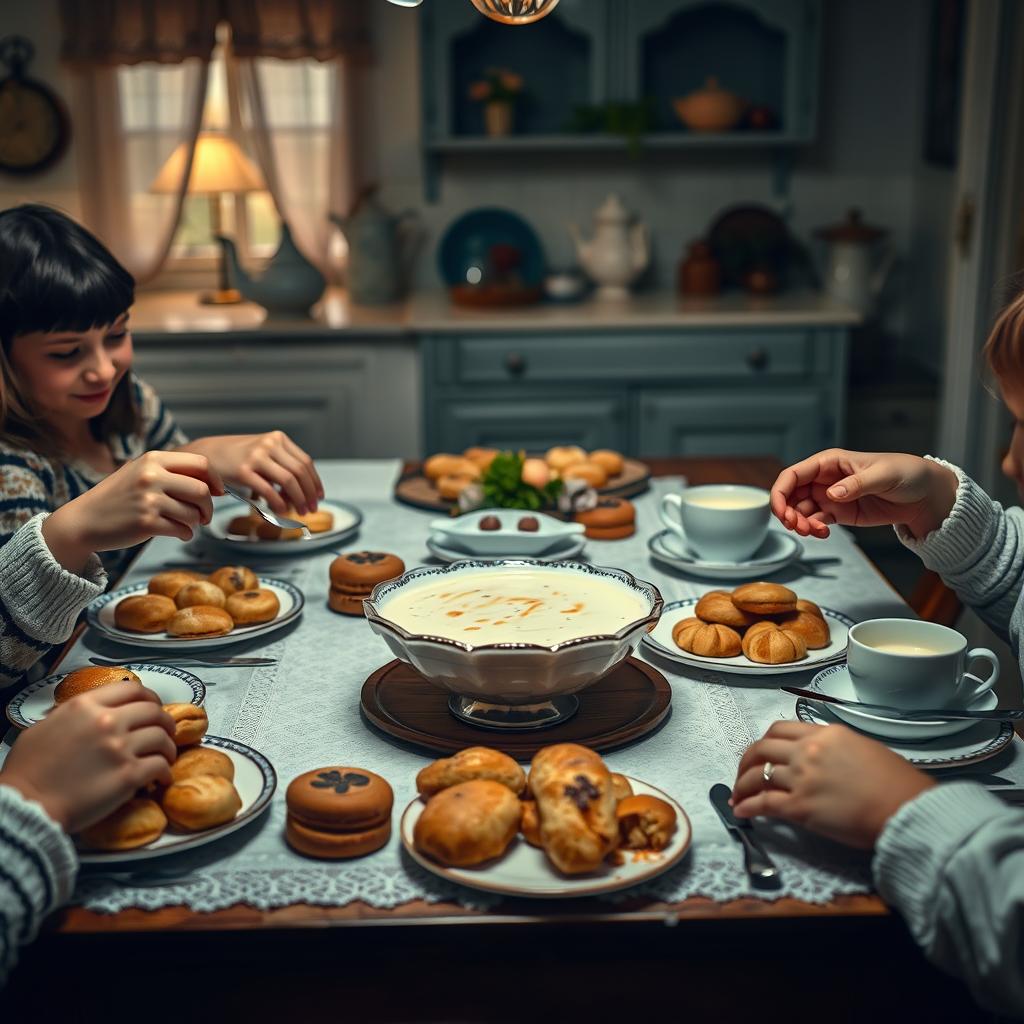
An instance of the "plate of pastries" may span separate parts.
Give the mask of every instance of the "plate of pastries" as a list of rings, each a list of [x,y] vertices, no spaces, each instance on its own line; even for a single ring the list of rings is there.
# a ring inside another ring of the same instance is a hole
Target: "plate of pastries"
[[[277,785],[276,773],[269,760],[253,748],[229,738],[206,735],[207,721],[205,710],[188,705],[168,705],[164,708],[175,717],[177,757],[171,768],[171,785],[154,784],[139,792],[110,815],[75,836],[81,863],[87,864],[145,860],[177,853],[214,841],[243,827],[267,809]]]
[[[301,514],[289,509],[284,517],[303,523],[311,534],[304,539],[301,530],[280,528],[267,522],[248,506],[240,503],[218,504],[210,523],[201,528],[203,534],[221,545],[241,550],[258,548],[260,554],[295,554],[299,545],[304,551],[346,543],[357,533],[362,521],[362,513],[353,506],[334,500],[319,501],[317,511]]]
[[[554,479],[582,480],[603,494],[626,496],[642,493],[648,486],[651,471],[645,464],[609,449],[588,450],[574,445],[552,447],[545,452],[531,455],[523,462],[522,481],[540,490]],[[420,508],[448,511],[457,502],[462,491],[468,486],[480,482],[501,449],[471,446],[460,454],[439,453],[429,456],[418,469],[402,477],[396,486],[395,495],[399,500]]]
[[[432,763],[419,772],[416,783],[420,795],[408,805],[401,818],[401,840],[408,853],[428,871],[460,884],[496,893],[537,898],[584,896],[616,891],[651,879],[677,864],[689,848],[692,831],[683,807],[668,794],[633,777],[612,773],[597,753],[581,745],[564,743],[547,746],[536,753],[527,772],[508,755],[487,747],[472,747]]]
[[[221,566],[209,574],[180,569],[159,572],[144,582],[119,588],[99,597],[88,606],[86,614],[88,625],[107,638],[123,644],[160,650],[175,649],[185,645],[193,649],[202,649],[243,642],[278,629],[300,616],[304,603],[302,592],[284,580],[258,576],[246,566]]]
[[[57,674],[32,682],[18,693],[7,705],[7,717],[17,728],[27,728],[41,721],[53,707],[83,693],[103,686],[129,682],[140,683],[157,694],[162,703],[176,706],[191,705],[200,708],[204,701],[206,690],[204,683],[196,676],[177,667],[162,665],[134,665],[130,663],[122,666],[88,666]]]
[[[753,582],[728,590],[712,590],[697,598],[689,598],[667,604],[656,628],[641,641],[660,655],[681,664],[731,673],[761,676],[821,668],[845,658],[848,630],[854,624],[851,618],[798,596],[793,590],[775,583]]]

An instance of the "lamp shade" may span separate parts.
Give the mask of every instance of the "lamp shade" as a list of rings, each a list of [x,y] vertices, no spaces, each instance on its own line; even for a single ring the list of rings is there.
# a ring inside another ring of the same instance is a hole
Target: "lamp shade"
[[[230,193],[244,193],[262,190],[266,187],[260,172],[231,137],[213,132],[201,132],[197,139],[187,191],[191,195]],[[149,190],[155,193],[175,193],[179,190],[187,159],[187,144],[181,143],[172,153],[153,180]]]

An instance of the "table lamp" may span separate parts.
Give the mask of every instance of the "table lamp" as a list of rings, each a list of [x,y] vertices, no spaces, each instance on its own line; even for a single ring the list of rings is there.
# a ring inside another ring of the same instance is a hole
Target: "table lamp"
[[[262,190],[266,187],[260,172],[232,138],[221,133],[203,131],[197,137],[190,175],[186,191],[191,195],[205,195],[209,197],[212,233],[214,237],[222,234],[221,197],[223,193],[243,194]],[[172,153],[160,170],[150,186],[149,192],[176,194],[179,190],[187,158],[187,143],[181,143]],[[222,249],[219,261],[217,289],[200,295],[200,301],[209,305],[241,302],[241,293],[229,287],[226,252]]]

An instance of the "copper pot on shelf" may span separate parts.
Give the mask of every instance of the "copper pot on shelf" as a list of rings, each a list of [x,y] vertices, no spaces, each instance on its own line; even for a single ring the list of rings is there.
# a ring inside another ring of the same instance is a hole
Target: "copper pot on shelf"
[[[680,263],[678,273],[678,292],[684,295],[707,296],[717,294],[722,288],[722,273],[720,265],[707,241],[699,239],[690,243],[686,257]]]

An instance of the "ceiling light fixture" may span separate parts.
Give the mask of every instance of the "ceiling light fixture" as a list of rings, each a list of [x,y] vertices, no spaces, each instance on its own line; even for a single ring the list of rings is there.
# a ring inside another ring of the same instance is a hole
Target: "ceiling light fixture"
[[[548,15],[557,6],[558,0],[470,0],[479,11],[492,20],[505,24],[518,25],[530,24]],[[423,0],[390,0],[390,2],[399,6],[411,8],[419,6]]]

